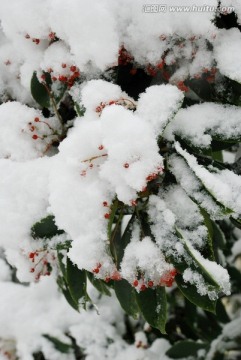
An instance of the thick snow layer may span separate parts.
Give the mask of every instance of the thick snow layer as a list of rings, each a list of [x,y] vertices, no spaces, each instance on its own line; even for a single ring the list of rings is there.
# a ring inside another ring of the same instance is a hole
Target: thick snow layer
[[[218,68],[222,74],[236,81],[241,82],[240,64],[241,60],[241,54],[239,50],[241,43],[241,36],[240,31],[236,28],[226,30],[219,30],[217,38],[214,44],[214,55],[216,59]]]
[[[183,98],[183,94],[176,86],[168,85],[156,85],[150,87],[146,89],[145,93],[141,94],[138,102],[137,113],[142,118],[151,123],[157,135],[161,134],[178,109],[181,106]]]
[[[204,103],[191,106],[187,108],[179,110],[175,117],[168,126],[163,136],[169,140],[174,140],[174,136],[176,135],[180,136],[195,146],[203,148],[211,146],[212,137],[222,140],[237,139],[237,140],[241,138],[241,125],[240,121],[241,111],[240,107],[210,103]]]

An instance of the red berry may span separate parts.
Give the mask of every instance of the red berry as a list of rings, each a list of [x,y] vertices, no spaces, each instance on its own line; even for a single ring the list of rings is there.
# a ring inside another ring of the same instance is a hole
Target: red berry
[[[106,201],[104,201],[103,204],[104,207],[107,207],[108,206],[108,202]]]
[[[138,280],[134,280],[133,282],[133,286],[136,287],[137,287],[139,283]]]
[[[103,144],[102,146],[101,144],[98,148],[99,150],[103,150],[104,148]]]
[[[98,262],[97,267],[99,270],[102,266],[102,264],[100,263],[99,264]]]
[[[70,70],[71,72],[75,72],[77,68],[75,67],[77,66],[72,65],[71,67],[70,65]]]
[[[173,277],[175,277],[177,275],[177,271],[178,270],[174,269],[170,271],[170,275]]]
[[[31,268],[30,271],[32,273],[36,270],[33,268]]]
[[[31,257],[31,259],[35,257],[35,252],[30,252],[28,256],[30,259]]]
[[[54,40],[55,39],[55,35],[57,35],[53,32],[50,32],[52,33],[48,33],[50,34],[48,35],[51,40]]]
[[[125,167],[123,168],[129,168],[129,164],[127,163],[126,162],[123,166]]]
[[[66,76],[62,75],[60,75],[58,79],[59,79],[59,81],[63,82],[67,82],[67,80],[68,80]]]
[[[113,272],[111,276],[111,279],[117,281],[121,280],[121,276],[119,272],[117,270]]]
[[[35,134],[31,137],[35,140],[39,139],[38,138],[38,135]]]
[[[106,281],[107,283],[112,279],[110,277],[106,277],[105,279],[105,283]]]
[[[158,65],[157,63],[157,67],[159,70],[163,69],[163,68],[165,64],[166,63],[162,60]]]
[[[146,285],[144,284],[142,284],[140,290],[141,291],[147,290],[146,289]]]
[[[62,68],[66,68],[67,65],[64,63],[62,63]]]
[[[77,72],[74,72],[73,76],[74,78],[78,78],[80,76],[80,72],[79,71],[75,71]]]
[[[52,81],[57,81],[57,77],[53,76],[52,79]]]
[[[93,166],[95,165],[91,164],[90,163],[89,168],[93,168]]]
[[[148,283],[148,287],[153,287],[154,284],[153,281],[150,280]]]
[[[185,85],[183,81],[181,81],[177,83],[177,88],[178,86],[179,90],[186,92],[190,89]]]
[[[40,122],[40,121],[39,117],[35,117],[34,121],[36,122]]]
[[[36,44],[37,46],[40,42],[40,39],[33,39],[33,42],[37,43]]]
[[[107,212],[104,216],[105,219],[109,219],[110,218],[110,214],[108,213]]]
[[[99,274],[99,268],[95,268],[95,270],[94,268],[92,272],[97,274],[98,272]]]

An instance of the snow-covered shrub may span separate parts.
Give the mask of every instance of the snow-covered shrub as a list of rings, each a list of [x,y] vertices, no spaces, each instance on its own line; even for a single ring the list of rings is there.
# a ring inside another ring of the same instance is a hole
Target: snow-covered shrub
[[[176,0],[162,12],[156,4],[118,0],[92,1],[90,6],[83,0],[14,0],[0,3],[0,96],[0,200],[1,294],[0,359],[123,359],[137,360],[181,358],[222,360],[240,349],[240,296],[241,276],[239,271],[241,214],[241,169],[236,151],[241,140],[241,109],[240,33],[241,11],[237,1],[210,1],[209,11],[200,0],[181,4]]]

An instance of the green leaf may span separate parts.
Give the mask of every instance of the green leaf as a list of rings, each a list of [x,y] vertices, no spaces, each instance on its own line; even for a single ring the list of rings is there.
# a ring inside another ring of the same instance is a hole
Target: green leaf
[[[211,198],[218,207],[220,209],[220,213],[224,214],[225,215],[229,215],[233,213],[235,211],[225,206],[220,200],[215,197],[215,195],[212,190],[207,187],[203,182],[199,175],[197,175],[197,171],[193,168],[191,161],[189,160],[189,156],[191,156],[197,160],[197,158],[193,155],[189,154],[187,151],[182,149],[181,145],[177,142],[176,144],[175,142],[175,148],[178,154],[182,157],[189,168],[200,184],[199,192],[202,192],[202,194]],[[199,205],[205,207],[197,201],[193,195],[192,200],[195,202]],[[200,168],[202,166],[197,163],[198,164]],[[183,189],[186,191],[187,193],[187,189]]]
[[[49,215],[33,225],[31,229],[31,236],[35,239],[42,238],[42,239],[46,238],[49,239],[57,235],[63,234],[65,232],[62,230],[58,229],[58,228],[55,223],[55,218],[53,215]]]
[[[67,280],[67,271],[66,266],[63,261],[64,257],[64,255],[59,251],[57,251],[58,264],[63,276],[66,282]]]
[[[76,112],[79,117],[85,116],[84,115],[84,114],[86,110],[84,107],[85,106],[81,106],[76,102],[74,102],[74,107]]]
[[[220,286],[216,281],[212,275],[207,270],[202,264],[197,257],[191,244],[185,238],[181,232],[181,230],[176,228],[176,230],[177,234],[184,246],[184,247],[189,255],[192,259],[195,265],[195,269],[197,267],[198,270],[210,285],[212,285],[217,288],[217,291],[220,287]]]
[[[109,218],[107,230],[108,238],[110,241],[112,232],[112,227],[116,213],[116,212],[118,208],[119,203],[118,200],[115,200],[112,205],[111,208],[110,218]]]
[[[115,282],[114,287],[117,298],[119,301],[122,307],[128,315],[129,315],[136,319],[138,315],[139,309],[136,300],[136,292],[134,288],[125,280],[123,279],[124,280],[117,281]]]
[[[224,324],[228,323],[229,321],[230,323],[230,319],[227,313],[225,306],[223,304],[221,299],[218,299],[217,301],[216,310],[216,314],[218,321],[219,321]]]
[[[55,349],[62,353],[69,353],[72,348],[72,346],[68,344],[64,343],[58,339],[52,336],[45,334],[42,336],[45,337],[47,339],[54,345]]]
[[[50,98],[49,93],[45,85],[39,81],[37,77],[37,73],[35,72],[34,71],[31,81],[31,92],[32,96],[37,103],[41,106],[47,108],[51,107],[50,106]],[[47,73],[45,73],[45,76],[47,76],[46,74],[50,75]]]
[[[136,294],[137,303],[142,314],[146,321],[153,327],[159,329],[162,334],[166,334],[165,327],[166,322],[167,318],[167,302],[166,298],[165,287],[159,287],[155,289],[149,288]]]
[[[128,223],[122,236],[121,235],[121,229],[119,226],[119,232],[117,232],[115,237],[113,238],[112,245],[114,249],[115,256],[117,269],[119,270],[124,254],[126,246],[129,244],[132,234],[132,227],[135,220],[135,214],[133,214],[130,219]]]
[[[69,290],[70,293],[74,301],[77,305],[79,309],[79,305],[80,301],[82,298],[84,309],[85,307],[86,302],[88,299],[88,297],[86,289],[87,284],[86,283],[87,281],[86,276],[86,272],[87,271],[78,269],[78,267],[72,263],[72,262],[67,256],[67,272],[66,277]]]
[[[197,356],[197,354],[198,350],[203,349],[207,349],[208,347],[208,345],[204,343],[198,343],[191,340],[185,340],[175,343],[166,353],[166,355],[174,359],[185,358],[191,356]]]
[[[208,248],[206,252],[207,252],[208,259],[212,260],[214,261],[215,259],[213,245],[213,229],[212,222],[208,213],[202,208],[200,208],[200,211],[202,215],[204,220],[204,224],[206,227],[208,231],[207,244],[206,248]]]
[[[189,301],[207,311],[215,313],[216,311],[216,301],[211,301],[207,295],[202,296],[197,292],[197,288],[193,285],[185,283],[181,275],[179,273],[175,278],[178,287],[181,292]]]
[[[110,291],[106,285],[101,279],[97,279],[92,273],[88,272],[87,271],[87,276],[89,280],[92,284],[100,293],[104,295],[111,296],[111,292]]]
[[[66,300],[72,308],[76,310],[77,311],[79,311],[79,306],[76,302],[72,297],[69,290],[68,285],[64,278],[60,276],[57,279],[57,283],[63,294]]]

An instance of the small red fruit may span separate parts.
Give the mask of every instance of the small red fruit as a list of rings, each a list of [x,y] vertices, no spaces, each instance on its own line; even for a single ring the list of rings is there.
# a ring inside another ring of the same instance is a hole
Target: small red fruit
[[[103,144],[102,146],[101,144],[98,148],[99,150],[103,150],[104,148]]]
[[[54,40],[56,35],[54,32],[50,32],[48,36],[51,40]]]
[[[66,76],[62,75],[60,75],[58,79],[59,79],[59,81],[63,82],[67,82],[67,80],[68,80]]]
[[[57,77],[53,76],[52,79],[52,81],[57,81]]]
[[[77,66],[72,65],[71,67],[70,65],[70,70],[71,72],[75,72],[77,68],[75,67]]]
[[[140,288],[140,291],[145,291],[146,289],[146,285],[144,284],[142,284]]]
[[[28,256],[30,259],[34,258],[35,256],[35,252],[30,252]]]
[[[108,213],[104,214],[104,218],[107,219],[111,218],[110,217],[110,215],[111,214]]]
[[[121,280],[122,279],[120,274],[117,270],[113,272],[111,276],[111,279],[117,281]]]
[[[108,202],[106,201],[104,201],[103,204],[104,207],[107,207],[108,206]]]
[[[35,117],[34,121],[36,122],[40,122],[40,121],[39,117]]]
[[[153,281],[150,280],[148,283],[148,287],[153,287],[154,284]]]
[[[95,270],[94,268],[92,272],[96,274],[100,273],[99,272],[99,268],[95,268]]]
[[[139,283],[138,280],[134,280],[133,282],[133,286],[136,287],[137,287]]]
[[[127,163],[126,162],[123,166],[125,167],[123,168],[129,168],[129,164]]]
[[[62,63],[62,68],[66,68],[67,65],[64,63]]]
[[[38,135],[35,134],[31,137],[35,140],[39,139],[38,138]]]
[[[32,273],[36,270],[33,268],[31,268],[30,271]]]

